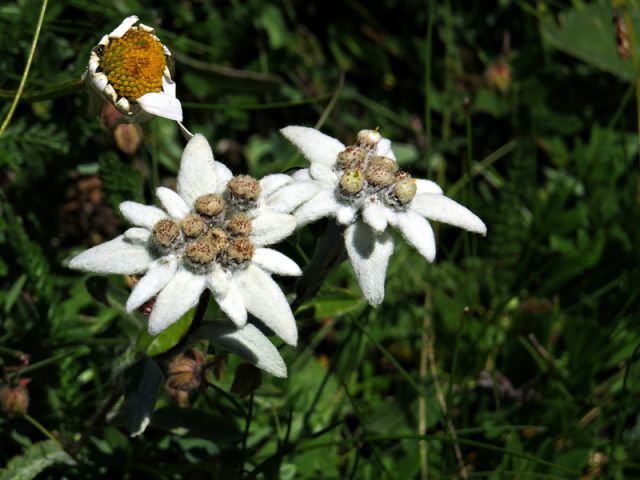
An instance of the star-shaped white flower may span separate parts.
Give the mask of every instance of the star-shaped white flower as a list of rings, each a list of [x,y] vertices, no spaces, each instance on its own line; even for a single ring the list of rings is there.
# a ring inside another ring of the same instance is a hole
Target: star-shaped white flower
[[[339,224],[345,225],[345,246],[364,297],[375,307],[384,300],[384,285],[388,261],[394,250],[394,239],[387,229],[388,224],[394,226],[415,249],[431,263],[435,258],[436,250],[434,233],[427,219],[443,222],[485,235],[487,227],[474,213],[444,195],[440,187],[432,181],[411,178],[409,174],[398,169],[390,141],[382,137],[377,131],[365,130],[359,132],[357,144],[347,147],[337,140],[311,128],[291,125],[281,130],[282,134],[298,148],[311,164],[309,168],[298,171],[292,178],[303,181],[316,180],[323,188],[294,212],[300,226],[325,217],[334,217]]]
[[[128,201],[120,205],[121,213],[135,226],[113,240],[89,249],[71,260],[68,266],[80,270],[108,274],[145,274],[134,287],[126,305],[127,312],[133,311],[157,295],[149,320],[149,332],[154,335],[166,329],[195,305],[205,288],[209,288],[221,309],[239,328],[246,324],[248,312],[252,314],[290,345],[296,345],[297,330],[293,315],[284,294],[272,278],[271,274],[296,276],[301,274],[299,267],[288,257],[265,246],[282,241],[295,230],[296,222],[292,215],[281,212],[286,202],[274,201],[269,188],[265,194],[260,183],[248,176],[233,176],[227,167],[215,161],[209,144],[202,135],[195,135],[188,143],[183,153],[177,181],[177,193],[165,187],[158,188],[157,195],[164,209]]]
[[[153,33],[154,29],[138,22],[138,16],[128,16],[113,32],[103,36],[98,45],[92,49],[88,66],[83,78],[90,92],[91,111],[96,114],[100,112],[104,101],[110,102],[122,115],[121,121],[127,123],[136,123],[148,121],[155,115],[182,122],[182,110],[180,102],[176,97],[176,86],[171,77],[173,58],[169,50]]]

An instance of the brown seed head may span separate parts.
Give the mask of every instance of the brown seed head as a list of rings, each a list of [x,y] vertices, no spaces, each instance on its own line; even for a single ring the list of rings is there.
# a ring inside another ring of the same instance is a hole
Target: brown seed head
[[[357,194],[363,189],[364,185],[364,177],[361,170],[357,169],[352,170],[346,170],[342,175],[340,179],[339,184],[340,189],[343,194],[352,196]]]
[[[185,252],[189,260],[190,260],[196,264],[206,265],[212,262],[218,252],[212,242],[208,241],[206,237],[204,237],[190,242],[187,244]]]
[[[390,185],[394,182],[394,177],[393,173],[386,168],[382,166],[378,165],[370,165],[367,169],[365,173],[365,177],[368,183],[373,186],[377,188],[382,188],[386,187]]]
[[[252,230],[252,226],[251,221],[249,217],[243,214],[235,214],[226,224],[226,228],[231,235],[242,236],[248,236]]]
[[[204,238],[213,245],[216,252],[220,252],[227,248],[228,240],[228,236],[225,230],[219,227],[215,227],[208,230]]]
[[[168,219],[164,219],[157,222],[154,226],[152,232],[152,238],[155,244],[163,248],[170,248],[179,239],[180,229],[175,221]]]
[[[15,417],[25,415],[27,412],[29,404],[29,393],[26,384],[20,384],[14,387],[7,385],[0,386],[0,406],[4,414],[10,417]]]
[[[364,159],[366,155],[366,150],[363,148],[355,146],[350,146],[338,154],[336,165],[339,169],[343,170],[360,168]]]
[[[194,238],[199,236],[203,233],[205,229],[205,225],[203,219],[197,214],[191,213],[182,220],[180,225],[185,236],[189,238]]]
[[[231,264],[242,264],[251,260],[255,251],[255,247],[251,241],[246,237],[237,237],[230,241],[225,253],[227,262]]]
[[[245,175],[239,175],[232,178],[227,185],[228,192],[232,198],[240,200],[253,202],[257,200],[260,194],[261,190],[259,182],[251,176]]]
[[[220,195],[214,194],[209,194],[198,197],[195,202],[195,209],[198,213],[207,217],[214,217],[220,214],[223,210],[225,206],[224,199]]]
[[[376,167],[378,168],[382,168],[390,172],[390,173],[394,173],[398,171],[398,166],[396,162],[392,158],[383,156],[375,156],[370,160],[368,164],[368,168]]]

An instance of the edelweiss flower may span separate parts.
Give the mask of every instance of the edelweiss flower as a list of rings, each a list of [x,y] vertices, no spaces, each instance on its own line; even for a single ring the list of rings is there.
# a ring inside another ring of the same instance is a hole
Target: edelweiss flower
[[[148,121],[155,115],[182,122],[182,107],[176,96],[176,86],[171,77],[172,54],[153,33],[154,29],[138,22],[138,16],[129,16],[114,30],[102,38],[97,46],[92,49],[88,66],[83,78],[90,91],[91,110],[96,114],[100,112],[104,99],[114,105],[122,115],[122,121],[128,123]]]
[[[428,180],[414,179],[407,173],[398,169],[390,141],[382,137],[377,131],[365,130],[358,133],[356,145],[346,147],[337,140],[311,128],[296,126],[290,126],[281,130],[282,134],[295,145],[311,163],[310,168],[295,173],[293,178],[306,181],[317,180],[323,188],[294,212],[300,226],[326,216],[335,217],[338,223],[347,226],[344,234],[346,249],[363,293],[371,305],[378,306],[384,298],[384,283],[388,261],[394,249],[394,237],[386,230],[388,223],[398,229],[406,240],[424,257],[431,262],[435,259],[436,248],[433,230],[425,218],[446,223],[485,235],[486,227],[478,217],[466,208],[445,196],[438,185]]]
[[[286,256],[265,246],[279,242],[295,231],[296,221],[292,215],[278,212],[284,208],[285,201],[272,201],[271,192],[263,193],[263,184],[246,175],[235,176],[223,165],[215,161],[208,143],[202,135],[195,135],[188,143],[183,153],[177,181],[177,193],[165,187],[158,188],[157,195],[165,210],[128,201],[120,205],[121,212],[134,226],[115,239],[84,252],[71,260],[69,267],[81,270],[109,274],[145,274],[135,286],[126,304],[127,311],[131,312],[157,295],[149,320],[149,332],[154,335],[164,330],[194,306],[205,288],[209,288],[220,307],[238,327],[247,322],[247,312],[254,315],[287,343],[295,345],[297,341],[297,328],[287,300],[270,275],[301,275],[299,267]],[[284,183],[280,177],[266,181],[268,187]]]

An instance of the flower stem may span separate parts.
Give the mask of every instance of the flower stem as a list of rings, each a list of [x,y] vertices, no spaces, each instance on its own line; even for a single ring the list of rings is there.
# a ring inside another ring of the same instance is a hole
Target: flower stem
[[[22,417],[30,423],[44,435],[51,440],[62,450],[64,450],[63,446],[55,435],[51,432],[39,422],[28,414],[24,414]]]
[[[36,28],[27,60],[21,79],[19,86],[8,112],[0,128],[0,138],[8,126],[14,114],[23,92],[33,59],[35,53],[35,49],[39,38],[47,6],[48,0],[43,0],[41,6]]]
[[[31,88],[22,92],[19,101],[22,102],[34,102],[53,99],[80,91],[82,87],[82,81],[79,77],[78,79],[69,80],[49,87],[39,88]],[[17,90],[12,90],[0,89],[0,99],[14,99],[18,92]]]

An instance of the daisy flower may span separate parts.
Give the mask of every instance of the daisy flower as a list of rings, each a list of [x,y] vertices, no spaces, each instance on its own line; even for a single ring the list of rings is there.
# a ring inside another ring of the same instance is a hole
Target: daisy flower
[[[377,131],[365,130],[358,132],[356,144],[347,147],[337,140],[311,128],[290,125],[280,132],[294,144],[311,163],[310,168],[297,171],[293,179],[307,182],[314,179],[323,187],[293,213],[301,226],[324,217],[334,217],[339,224],[346,226],[344,235],[346,249],[363,294],[371,305],[378,306],[384,300],[384,285],[388,261],[394,250],[394,238],[387,229],[388,224],[395,227],[410,244],[429,262],[434,262],[436,250],[434,233],[427,219],[442,222],[485,235],[486,227],[478,217],[466,208],[443,195],[442,189],[432,181],[412,178],[408,173],[399,169],[389,140],[382,137]]]
[[[291,214],[283,213],[291,202],[290,198],[278,200],[272,189],[277,186],[295,191],[286,179],[279,177],[267,178],[262,183],[246,175],[233,176],[227,167],[215,161],[209,144],[202,135],[195,135],[188,143],[183,153],[177,181],[177,192],[164,187],[158,188],[157,195],[164,209],[128,201],[121,203],[120,209],[125,218],[135,226],[115,239],[87,250],[71,260],[68,267],[80,270],[105,274],[144,275],[134,287],[125,306],[130,313],[155,296],[155,304],[149,317],[148,330],[153,336],[166,329],[195,305],[204,289],[210,289],[221,310],[239,327],[246,325],[248,312],[255,316],[288,344],[295,345],[297,341],[297,330],[293,315],[284,294],[272,278],[271,274],[297,276],[301,274],[299,267],[288,257],[266,246],[280,242],[295,230],[296,220]]]
[[[176,97],[176,84],[172,81],[170,69],[173,63],[173,58],[170,52],[153,33],[154,29],[138,22],[138,16],[128,16],[113,32],[103,36],[98,45],[92,49],[88,66],[83,78],[90,92],[91,110],[98,115],[105,100],[110,103],[122,114],[121,121],[127,123],[136,123],[150,120],[155,115],[182,122],[182,110],[180,102]]]

